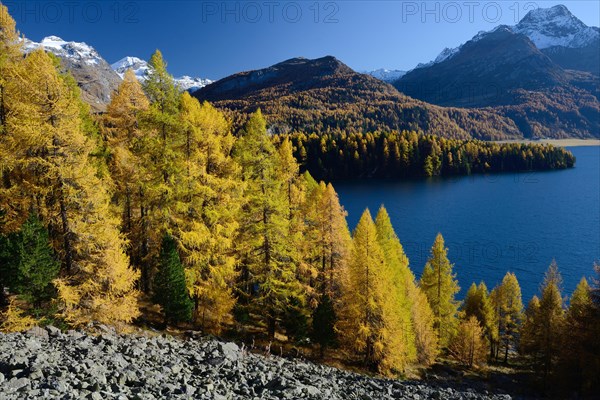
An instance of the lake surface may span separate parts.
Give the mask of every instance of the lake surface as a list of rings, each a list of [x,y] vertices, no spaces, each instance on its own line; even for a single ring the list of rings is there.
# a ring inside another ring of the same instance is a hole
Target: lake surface
[[[490,290],[500,283],[507,270],[515,273],[521,285],[524,304],[537,292],[552,258],[556,259],[564,281],[564,295],[570,295],[582,276],[593,277],[593,262],[600,260],[600,147],[574,147],[569,149],[577,158],[576,167],[568,170],[442,178],[399,182],[387,181],[340,182],[333,183],[348,214],[349,227],[353,230],[365,207],[370,208],[374,218],[380,205],[384,204],[410,261],[411,268],[419,279],[437,232],[441,232],[449,249],[448,253],[461,287],[461,299],[472,282],[484,281]]]

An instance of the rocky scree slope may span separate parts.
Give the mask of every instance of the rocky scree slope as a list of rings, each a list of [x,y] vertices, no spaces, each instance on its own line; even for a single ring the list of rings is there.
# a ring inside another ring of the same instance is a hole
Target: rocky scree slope
[[[0,334],[0,399],[37,399],[50,398],[73,399],[156,399],[160,398],[203,399],[402,399],[510,399],[510,396],[478,393],[471,389],[462,391],[451,388],[433,386],[419,382],[406,382],[368,377],[297,359],[291,360],[278,357],[253,354],[234,344],[191,334],[186,341],[167,336],[119,335],[107,327],[99,326],[101,332],[97,337],[76,330],[63,333],[54,327],[34,328],[26,333]]]

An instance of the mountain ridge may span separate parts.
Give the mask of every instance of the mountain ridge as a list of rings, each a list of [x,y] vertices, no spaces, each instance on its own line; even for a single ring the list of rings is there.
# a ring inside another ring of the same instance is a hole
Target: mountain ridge
[[[341,131],[347,132],[385,130],[416,130],[447,137],[496,139],[521,136],[513,122],[486,111],[438,107],[409,97],[399,92],[391,85],[369,75],[357,73],[332,55],[316,59],[293,58],[259,70],[241,72],[222,79],[193,93],[201,101],[209,101],[230,114],[236,127],[241,126],[245,115],[261,107],[272,133],[284,133],[294,131],[312,132]]]

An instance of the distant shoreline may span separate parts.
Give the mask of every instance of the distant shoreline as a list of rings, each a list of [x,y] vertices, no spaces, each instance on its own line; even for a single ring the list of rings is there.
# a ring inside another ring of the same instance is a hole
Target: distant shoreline
[[[518,140],[510,140],[494,141],[494,143],[512,143],[535,144],[550,144],[554,146],[561,147],[573,147],[596,146],[600,146],[600,139],[548,139],[536,140],[520,139]]]

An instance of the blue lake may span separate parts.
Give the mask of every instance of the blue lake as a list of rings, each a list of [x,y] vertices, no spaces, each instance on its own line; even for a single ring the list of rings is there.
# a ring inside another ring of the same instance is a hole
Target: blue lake
[[[411,268],[419,278],[437,232],[443,233],[461,289],[461,298],[472,282],[484,281],[490,290],[500,282],[507,271],[515,272],[520,283],[525,304],[537,293],[545,271],[554,257],[564,278],[564,295],[570,295],[582,276],[593,277],[593,262],[600,260],[600,147],[569,147],[577,159],[575,168],[560,171],[487,175],[407,181],[370,181],[333,183],[347,212],[350,229],[354,228],[364,209],[368,207],[374,216],[381,205],[385,205],[397,233],[409,258]]]

